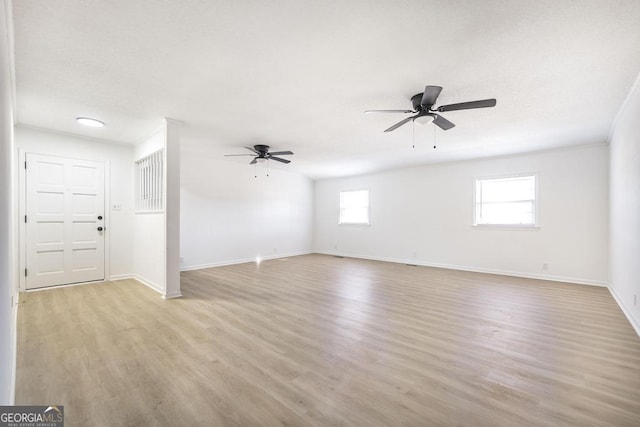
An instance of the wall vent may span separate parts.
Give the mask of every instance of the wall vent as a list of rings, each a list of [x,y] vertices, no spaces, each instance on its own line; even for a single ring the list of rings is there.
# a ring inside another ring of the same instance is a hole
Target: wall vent
[[[163,150],[159,150],[151,154],[136,161],[135,166],[135,207],[136,213],[159,212],[163,212]]]

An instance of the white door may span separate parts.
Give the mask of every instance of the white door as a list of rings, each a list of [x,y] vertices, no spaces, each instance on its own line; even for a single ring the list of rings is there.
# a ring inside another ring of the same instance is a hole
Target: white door
[[[104,280],[104,163],[27,153],[26,162],[26,288],[31,289],[49,286],[82,282]]]

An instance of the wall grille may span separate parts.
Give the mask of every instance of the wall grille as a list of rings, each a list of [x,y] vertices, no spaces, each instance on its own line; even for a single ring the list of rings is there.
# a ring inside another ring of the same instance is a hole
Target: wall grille
[[[163,211],[163,150],[159,150],[151,154],[136,161],[135,164],[135,180],[136,192],[135,197],[136,201],[135,206],[136,213],[155,212],[159,212]]]

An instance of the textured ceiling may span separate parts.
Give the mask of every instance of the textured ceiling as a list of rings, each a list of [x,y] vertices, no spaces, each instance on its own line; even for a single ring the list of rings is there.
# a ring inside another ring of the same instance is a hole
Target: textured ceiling
[[[640,1],[562,1],[409,1],[295,0],[291,1],[123,0],[13,0],[17,94],[17,120],[19,124],[133,144],[149,135],[166,116],[183,121],[183,149],[222,160],[221,154],[243,152],[242,146],[260,143],[295,152],[290,165],[271,165],[317,178],[355,174],[408,165],[509,154],[573,145],[605,142],[615,116],[640,69]],[[493,97],[498,100],[496,108],[451,112],[444,115],[458,126],[446,132],[428,125],[414,127],[410,124],[388,134],[382,131],[405,116],[392,114],[364,115],[364,109],[410,109],[410,98],[428,84],[444,86],[438,105]],[[104,129],[83,128],[73,120],[79,115],[96,117],[108,123]],[[244,168],[249,158],[224,158]]]

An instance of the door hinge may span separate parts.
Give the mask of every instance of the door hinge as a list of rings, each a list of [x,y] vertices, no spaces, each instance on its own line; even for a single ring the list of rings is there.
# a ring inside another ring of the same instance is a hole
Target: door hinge
[[[27,222],[27,215],[25,215],[25,220],[24,218],[26,224]]]
[[[27,270],[25,267],[25,277],[27,277]]]
[[[27,161],[24,162],[25,169],[27,169]]]

